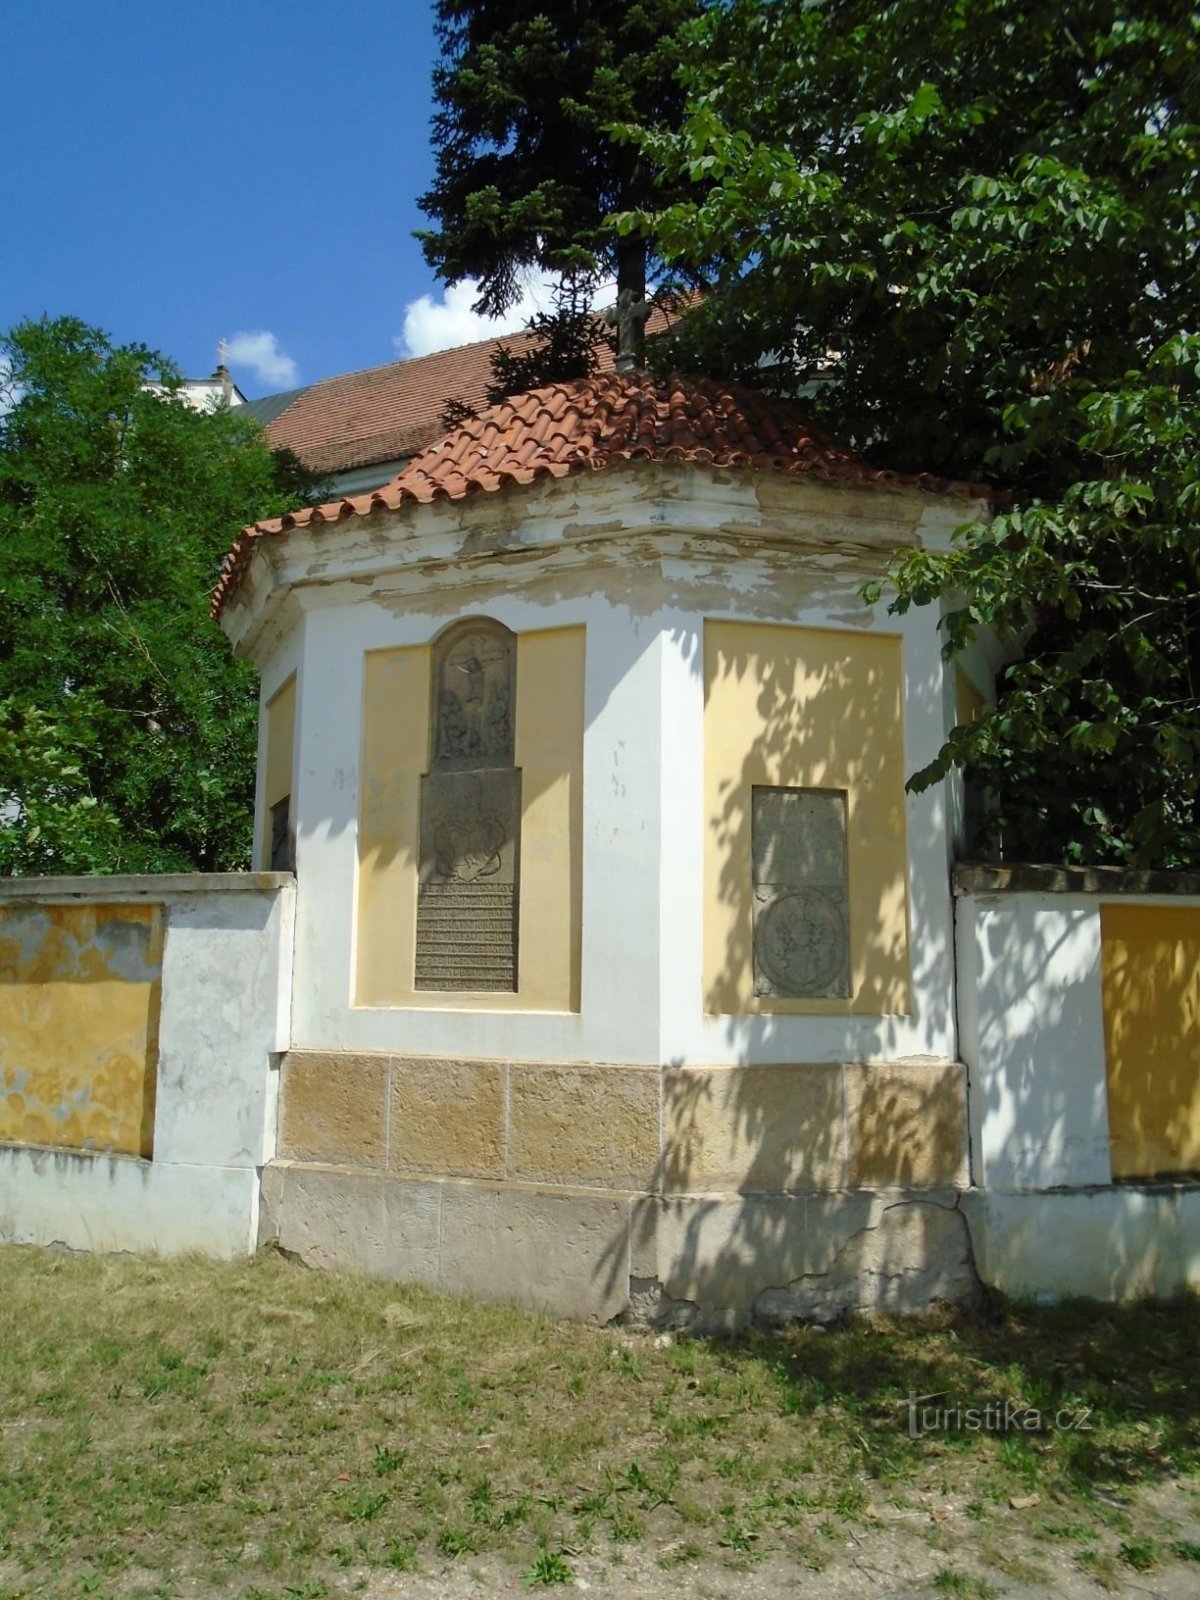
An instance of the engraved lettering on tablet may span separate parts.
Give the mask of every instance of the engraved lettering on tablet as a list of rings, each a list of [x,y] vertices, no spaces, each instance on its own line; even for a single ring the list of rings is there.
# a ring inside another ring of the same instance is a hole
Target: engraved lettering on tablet
[[[517,973],[517,895],[521,776],[518,770],[488,769],[462,772],[433,772],[422,779],[421,825],[415,983],[418,989],[463,990],[515,990]]]
[[[755,787],[752,791],[753,948],[755,994],[791,998],[849,998],[849,964],[848,885],[845,791]]]

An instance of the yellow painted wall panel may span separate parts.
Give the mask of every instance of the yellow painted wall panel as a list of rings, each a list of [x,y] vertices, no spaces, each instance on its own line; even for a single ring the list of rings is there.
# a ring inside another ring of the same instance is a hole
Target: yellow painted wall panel
[[[1200,1171],[1200,907],[1176,907],[1115,903],[1101,906],[1102,986],[1112,1168],[1114,1178],[1140,1178]]]
[[[365,663],[357,934],[356,1003],[362,1007],[418,1003],[413,989],[419,856],[420,778],[428,767],[430,650],[424,646],[367,653]]]
[[[420,818],[420,780],[429,765],[430,648],[422,646],[368,653],[365,668],[357,929],[356,1002],[358,1006],[563,1012],[578,1009],[580,984],[583,724],[585,631],[577,627],[518,634],[515,762],[522,774],[517,992],[479,993],[416,991],[414,981]]]
[[[705,624],[705,1010],[712,1014],[775,1013],[906,1014],[911,1007],[910,991],[901,641],[895,637],[722,621]],[[849,998],[797,999],[754,995],[751,823],[751,790],[758,785],[846,790],[851,976]]]
[[[0,912],[0,1140],[148,1156],[152,1150],[160,1004],[163,924],[160,906],[49,906],[7,908]]]
[[[262,835],[261,847],[263,864],[270,866],[272,827],[271,809],[277,802],[291,794],[293,769],[296,710],[296,677],[294,673],[275,694],[267,705]]]
[[[526,1009],[554,1011],[579,1010],[582,909],[582,799],[585,629],[574,627],[520,634],[517,641],[517,710],[515,760],[522,773],[522,819],[518,997]]]

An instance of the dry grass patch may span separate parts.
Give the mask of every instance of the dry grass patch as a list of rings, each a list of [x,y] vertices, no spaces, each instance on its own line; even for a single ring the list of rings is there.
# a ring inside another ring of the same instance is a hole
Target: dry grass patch
[[[566,1583],[578,1553],[646,1544],[665,1568],[709,1557],[739,1566],[776,1550],[818,1567],[847,1531],[894,1519],[925,1530],[930,1548],[947,1548],[949,1531],[1011,1520],[1032,1559],[1039,1540],[1069,1544],[1092,1569],[1191,1559],[1136,1509],[1137,1485],[1196,1472],[1200,1457],[1195,1385],[1200,1319],[1195,1303],[1120,1311],[1092,1306],[1034,1310],[999,1304],[927,1320],[666,1344],[374,1282],[310,1273],[270,1254],[243,1264],[84,1257],[8,1247],[0,1256],[0,1593],[12,1595],[173,1595],[193,1590],[238,1597],[320,1596],[349,1590],[376,1569],[402,1571],[499,1551],[536,1587]],[[968,1407],[1009,1400],[1045,1413],[1090,1410],[1088,1431],[987,1432],[962,1429],[909,1438],[907,1396],[914,1391]],[[939,1592],[982,1593],[976,1580],[948,1563]]]

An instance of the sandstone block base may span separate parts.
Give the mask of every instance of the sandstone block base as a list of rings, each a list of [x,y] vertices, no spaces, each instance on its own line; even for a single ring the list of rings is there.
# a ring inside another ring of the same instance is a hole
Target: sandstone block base
[[[259,1241],[275,1243],[309,1265],[419,1283],[445,1292],[523,1306],[529,1309],[581,1320],[607,1322],[623,1311],[628,1295],[628,1198],[608,1193],[446,1179],[418,1180],[364,1170],[274,1162],[264,1170]]]
[[[260,1235],[313,1266],[353,1270],[591,1322],[650,1321],[702,1331],[740,1328],[755,1318],[772,1323],[798,1318],[825,1321],[849,1310],[921,1311],[938,1299],[964,1299],[977,1287],[966,1224],[954,1191],[837,1192],[819,1196],[662,1196],[606,1190],[448,1179],[414,1180],[397,1174],[277,1161],[264,1171]]]
[[[764,1194],[916,1186],[962,1186],[967,1182],[966,1079],[960,1063],[923,1061],[676,1067],[442,1059],[292,1050],[283,1061],[278,1154],[285,1159],[423,1175],[632,1192]]]
[[[969,1241],[957,1194],[967,1179],[965,1089],[962,1065],[946,1062],[674,1067],[421,1058],[291,1051],[282,1065],[279,1156],[263,1173],[262,1235],[317,1266],[346,1268],[587,1320],[640,1319],[697,1327],[738,1327],[753,1318],[830,1317],[849,1309],[921,1310],[937,1298],[958,1298],[975,1288]]]

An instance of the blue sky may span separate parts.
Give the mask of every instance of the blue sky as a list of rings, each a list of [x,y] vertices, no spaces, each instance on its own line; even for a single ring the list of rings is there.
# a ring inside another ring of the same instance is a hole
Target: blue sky
[[[230,368],[250,397],[493,332],[470,313],[470,285],[448,293],[435,284],[411,232],[424,222],[415,202],[432,178],[430,72],[436,54],[432,4],[398,0],[0,0],[2,213],[7,222],[0,248],[0,331],[26,317],[71,313],[106,329],[118,342],[141,341],[170,355],[189,377],[212,371],[220,338],[231,341]],[[527,307],[505,323],[519,327]]]

